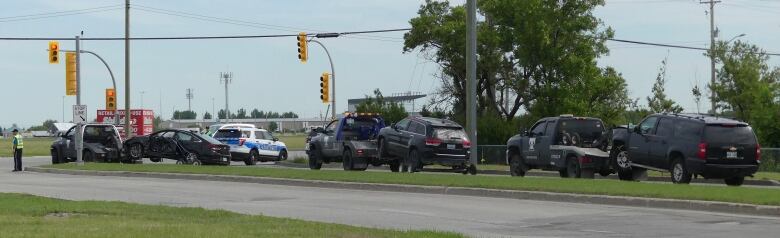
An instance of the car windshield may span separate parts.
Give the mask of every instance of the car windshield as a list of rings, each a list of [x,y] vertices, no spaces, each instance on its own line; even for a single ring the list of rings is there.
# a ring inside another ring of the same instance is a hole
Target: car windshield
[[[208,136],[196,135],[195,136],[197,137],[212,144],[222,144],[221,142],[213,138]]]
[[[223,129],[216,132],[213,137],[216,138],[241,138],[242,134],[238,129]]]
[[[600,139],[604,131],[604,128],[601,121],[592,119],[573,119],[569,120],[561,120],[559,128],[559,133],[560,135],[579,136],[583,141],[588,142],[594,141]]]
[[[462,128],[444,127],[434,127],[433,132],[433,137],[437,138],[441,140],[462,139],[466,139],[467,135],[466,134]]]
[[[707,125],[705,129],[705,141],[709,143],[720,144],[756,144],[756,138],[751,127],[743,125]]]
[[[207,133],[208,135],[212,135],[222,126],[220,125],[211,125],[213,126],[209,126]]]

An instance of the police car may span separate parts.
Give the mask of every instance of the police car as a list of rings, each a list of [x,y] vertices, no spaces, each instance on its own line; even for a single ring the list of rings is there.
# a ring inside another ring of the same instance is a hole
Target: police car
[[[287,159],[288,153],[286,145],[273,136],[267,130],[254,128],[240,127],[242,128],[230,128],[220,129],[215,132],[213,137],[223,143],[230,146],[230,152],[233,161],[244,161],[246,165],[255,165],[257,161],[265,162],[270,160],[279,161]]]
[[[228,129],[245,128],[254,129],[258,128],[254,125],[250,124],[228,123],[230,124],[216,124],[209,126],[207,131],[204,133],[207,135],[213,137],[218,130],[223,129]]]

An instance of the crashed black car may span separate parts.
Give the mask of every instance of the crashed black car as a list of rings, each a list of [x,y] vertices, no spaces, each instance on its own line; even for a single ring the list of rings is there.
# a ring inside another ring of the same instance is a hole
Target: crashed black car
[[[132,160],[139,160],[143,158],[148,158],[153,162],[160,162],[163,158],[168,159],[176,160],[178,164],[189,164],[198,165],[205,164],[230,165],[231,157],[228,145],[223,144],[217,140],[205,135],[200,135],[184,130],[179,130],[171,129],[169,130],[162,130],[146,136],[141,136],[130,139],[125,142],[125,148],[127,148],[127,156]]]
[[[113,125],[95,124],[88,124],[83,126],[83,134],[84,146],[82,154],[82,159],[86,162],[120,162],[122,149],[122,141],[118,131]],[[75,141],[76,131],[77,126],[73,126],[65,133],[52,143],[50,150],[53,164],[65,163],[70,162],[75,162],[77,157]]]

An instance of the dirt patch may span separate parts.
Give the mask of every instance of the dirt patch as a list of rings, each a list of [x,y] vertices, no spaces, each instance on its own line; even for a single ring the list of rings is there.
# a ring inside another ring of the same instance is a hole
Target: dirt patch
[[[67,218],[77,216],[84,216],[87,214],[78,213],[60,212],[53,212],[45,215],[44,218]]]

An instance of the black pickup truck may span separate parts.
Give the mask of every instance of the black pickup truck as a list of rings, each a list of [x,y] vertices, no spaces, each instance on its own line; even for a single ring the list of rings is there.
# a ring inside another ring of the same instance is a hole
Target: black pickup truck
[[[113,125],[97,124],[88,124],[83,126],[82,136],[84,143],[83,154],[82,159],[86,162],[119,162],[123,157],[123,143],[118,131]],[[77,157],[75,141],[76,131],[77,126],[73,126],[65,133],[52,143],[50,150],[53,164],[65,163],[70,162],[75,162]],[[134,162],[132,161],[122,161],[125,162]]]
[[[344,170],[366,170],[369,165],[379,166],[393,162],[389,160],[385,161],[379,159],[377,151],[377,136],[381,128],[385,128],[385,123],[382,117],[376,114],[360,113],[347,113],[342,118],[330,122],[325,128],[315,128],[308,142],[305,147],[309,160],[309,168],[315,170],[319,170],[323,163],[342,162]]]
[[[595,173],[606,176],[612,173],[609,163],[609,155],[606,151],[608,142],[605,129],[601,120],[596,118],[578,117],[571,115],[562,115],[558,117],[542,118],[531,129],[509,139],[507,143],[507,162],[510,166],[511,176],[524,176],[529,169],[539,169],[553,171],[558,171],[561,177],[580,178],[593,178]]]

